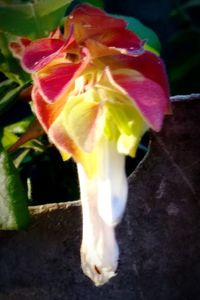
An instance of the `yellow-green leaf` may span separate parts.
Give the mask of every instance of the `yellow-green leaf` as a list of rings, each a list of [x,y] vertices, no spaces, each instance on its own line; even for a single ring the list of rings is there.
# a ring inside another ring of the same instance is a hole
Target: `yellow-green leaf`
[[[3,150],[0,145],[0,229],[6,230],[10,230],[23,229],[28,227],[29,221],[29,216],[27,202],[27,197],[21,181],[18,173],[7,153]]]

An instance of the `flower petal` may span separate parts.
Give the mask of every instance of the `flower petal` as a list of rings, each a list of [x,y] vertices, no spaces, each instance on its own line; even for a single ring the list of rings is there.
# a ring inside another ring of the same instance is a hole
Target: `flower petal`
[[[123,56],[118,57],[119,61],[119,65],[121,60],[121,65],[126,66],[131,69],[139,71],[144,76],[160,85],[164,92],[167,98],[169,98],[169,89],[166,72],[165,67],[162,61],[159,57],[152,53],[147,51],[146,50],[143,54],[137,57]],[[169,105],[169,100],[168,103]]]
[[[107,30],[99,34],[92,37],[95,40],[100,42],[108,47],[118,48],[124,50],[124,54],[134,55],[134,53],[137,57],[138,55],[143,53],[144,52],[143,47],[143,41],[135,34],[129,30],[125,28],[112,28],[109,30]]]
[[[84,93],[83,95],[75,97],[70,101],[66,105],[62,114],[63,123],[65,127],[70,134],[70,136],[74,141],[83,151],[90,152],[92,151],[98,142],[102,134],[104,127],[104,116],[102,106],[98,103],[93,101],[89,101],[89,97],[88,93]],[[93,98],[93,94],[91,97]]]
[[[96,149],[91,153],[87,153],[81,150],[75,143],[70,136],[68,132],[64,126],[60,117],[59,116],[49,129],[48,134],[48,136],[53,144],[54,144],[61,153],[64,159],[69,158],[71,155],[77,164],[78,163],[81,164],[84,169],[84,172],[87,174],[88,178],[92,178],[97,174],[98,162],[98,157]]]
[[[40,92],[45,100],[46,101],[50,103],[54,102],[66,89],[69,85],[69,84],[72,80],[77,71],[81,67],[81,63],[71,64],[63,63],[59,63],[61,64],[54,64],[56,65],[49,66],[41,70],[35,77]]]
[[[78,149],[72,140],[69,136],[63,125],[60,121],[58,117],[57,119],[49,129],[48,134],[48,135],[50,139],[53,143],[61,152],[65,152],[71,156],[76,157],[77,157],[78,151]]]
[[[56,28],[49,34],[49,38],[58,39],[62,39],[62,33],[60,28],[58,27]]]
[[[98,194],[96,186],[96,178],[89,179],[82,166],[83,165],[78,164],[78,170],[81,194],[82,209],[83,215],[83,230],[81,250],[81,263],[83,271],[90,279],[94,281],[96,287],[105,283],[112,277],[116,275],[116,268],[117,270],[119,252],[115,237],[114,227],[106,224],[99,214],[97,200]],[[104,207],[104,211],[108,208]]]
[[[98,210],[99,214],[106,224],[110,226],[115,226],[120,222],[126,206],[128,189],[126,176],[125,171],[125,156],[119,153],[115,143],[108,141],[104,136],[98,146],[98,172],[96,176],[97,201],[98,205]]]
[[[107,126],[111,127],[109,131],[112,130],[113,123],[111,126],[111,122],[114,122],[119,132],[116,142],[117,142],[117,146],[118,152],[125,155],[129,155],[133,157],[136,155],[137,148],[140,141],[143,135],[148,127],[142,116],[134,106],[130,104],[124,103],[107,103],[106,106],[108,108],[109,116],[108,124]]]
[[[119,55],[120,52],[121,54],[121,51],[116,48],[110,48],[97,41],[93,39],[87,39],[85,42],[85,44],[89,51],[92,58],[99,58],[105,56]]]
[[[133,103],[143,117],[146,121],[154,130],[159,131],[161,128],[164,116],[168,109],[169,105],[169,99],[166,94],[166,90],[160,85],[156,82],[151,79],[145,77],[144,75],[137,71],[129,69],[121,69],[119,68],[111,71],[108,67],[105,72],[109,82],[113,85],[113,87],[120,92],[127,98],[132,99]],[[164,81],[164,87],[167,85]]]
[[[93,151],[93,153],[86,153],[79,148],[74,142],[69,135],[67,131],[62,122],[62,119],[58,117],[56,120],[49,129],[48,134],[49,137],[52,142],[57,148],[60,151],[63,158],[65,160],[72,156],[76,163],[80,163],[84,169],[84,171],[87,174],[88,178],[92,178],[97,172],[97,158],[96,151]]]
[[[165,67],[162,61],[159,57],[152,53],[147,51],[146,50],[143,54],[136,57],[128,55],[116,55],[112,57],[109,56],[105,56],[101,58],[101,63],[110,68],[112,72],[113,72],[120,69],[128,69],[137,71],[145,77],[153,81],[158,84],[162,88],[165,95],[168,100],[167,110],[170,110],[169,92],[169,88],[167,78]]]
[[[90,57],[89,51],[85,48],[82,48],[80,62],[75,63],[71,63],[65,62],[60,63],[56,61],[49,64],[37,73],[34,77],[35,80],[45,101],[51,103],[55,101],[62,95],[68,93],[68,89],[73,81],[86,67],[89,63]]]
[[[110,56],[122,54],[124,55],[137,56],[143,54],[144,50],[141,45],[135,45],[135,47],[132,43],[132,47],[128,48],[128,44],[126,45],[127,47],[127,49],[124,44],[124,47],[116,47],[121,45],[116,43],[116,46],[115,46],[113,42],[113,46],[109,46],[109,47],[103,44],[97,40],[93,39],[87,39],[85,42],[85,44],[89,51],[92,58],[99,58],[105,56]]]
[[[38,70],[42,68],[46,65],[56,56],[57,56],[60,51],[65,44],[64,40],[48,38],[44,38],[44,39],[37,40],[30,43],[30,44],[25,50],[22,61],[22,64],[24,68],[28,72],[33,72]]]
[[[161,86],[154,81],[150,79],[144,77],[139,78],[135,78],[134,73],[132,77],[130,71],[130,75],[118,74],[113,74],[113,78],[120,88],[124,90],[125,95],[131,97],[139,110],[144,117],[147,122],[154,130],[158,131],[161,129],[164,116],[167,109],[168,103],[168,99],[164,91]]]
[[[112,28],[125,28],[127,23],[123,20],[114,18],[108,15],[100,9],[97,8],[87,4],[83,4],[75,8],[75,9],[71,14],[69,17],[70,23],[74,25],[75,33],[76,40],[80,42],[81,41],[85,40],[85,39],[97,34],[111,29]]]
[[[45,101],[41,95],[37,87],[35,85],[32,91],[32,97],[34,105],[34,108],[38,119],[45,130],[47,131],[51,125],[55,120],[58,116],[62,110],[64,105],[66,101],[65,97],[59,99],[59,101],[57,101],[54,103],[50,104]]]

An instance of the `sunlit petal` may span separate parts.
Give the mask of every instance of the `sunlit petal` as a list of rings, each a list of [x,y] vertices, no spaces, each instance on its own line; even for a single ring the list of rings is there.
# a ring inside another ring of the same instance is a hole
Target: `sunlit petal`
[[[38,89],[35,85],[32,91],[32,97],[34,105],[35,112],[36,114],[38,119],[42,125],[45,130],[47,131],[51,125],[55,120],[63,109],[64,106],[66,101],[65,97],[60,98],[59,100],[52,104],[47,103],[43,98]]]
[[[80,53],[81,57],[78,61],[73,63],[66,60],[63,63],[63,60],[54,61],[45,67],[34,75],[34,79],[37,85],[44,100],[50,103],[57,101],[61,97],[63,93],[67,94],[70,86],[79,74],[86,68],[90,61],[90,53],[86,48],[82,48]],[[66,98],[67,101],[67,95]]]
[[[80,163],[83,167],[84,168],[84,172],[87,174],[88,178],[92,178],[97,173],[98,163],[98,155],[96,147],[91,153],[88,153],[82,150],[74,141],[71,137],[70,134],[66,129],[63,124],[62,120],[62,116],[56,119],[56,120],[49,129],[48,131],[48,135],[52,143],[56,144],[55,145],[59,150],[64,159],[68,158],[68,157],[72,156],[76,163]]]
[[[116,58],[115,64],[124,68],[126,67],[132,70],[135,70],[139,72],[144,76],[160,85],[163,90],[165,94],[166,98],[169,98],[169,89],[168,82],[164,65],[162,61],[159,57],[152,53],[147,51],[146,50],[143,54],[137,57],[125,56],[119,56],[118,59],[118,63]],[[169,105],[169,101],[168,99],[168,103]]]
[[[75,36],[77,41],[82,41],[105,30],[108,30],[114,28],[125,28],[127,24],[124,20],[111,17],[101,10],[95,7],[91,6],[87,4],[83,4],[79,6],[73,11],[69,17],[71,23],[74,24]]]
[[[74,64],[60,63],[62,64],[57,64],[44,69],[40,71],[36,78],[36,81],[38,85],[40,92],[45,100],[45,101],[50,102],[50,103],[55,101],[66,89],[69,85],[69,83],[73,80],[74,76],[79,68],[81,67],[81,63]]]
[[[98,173],[96,177],[97,192],[97,196],[98,210],[99,214],[106,224],[111,226],[116,225],[120,222],[125,209],[127,198],[128,189],[127,185],[127,181],[125,173],[125,156],[119,153],[116,148],[115,143],[111,142],[104,138],[103,138],[98,147],[99,162]]]
[[[87,93],[82,96],[78,96],[67,104],[63,112],[63,123],[66,128],[70,133],[71,137],[80,148],[87,152],[91,152],[95,146],[98,142],[102,134],[104,127],[104,116],[101,104],[89,101],[84,101],[87,97]]]
[[[122,54],[134,55],[135,53],[136,57],[144,52],[143,47],[143,43],[137,35],[130,31],[125,28],[120,28],[114,29],[116,28],[108,30],[107,30],[97,35],[92,37],[92,39],[101,43],[108,47],[116,48],[120,50],[124,53]]]
[[[63,125],[58,118],[52,125],[49,130],[48,133],[48,135],[50,139],[60,151],[62,153],[66,153],[69,155],[67,156],[72,156],[77,157],[78,155],[78,148],[68,134]]]
[[[83,233],[81,251],[81,260],[84,273],[92,279],[96,285],[101,285],[108,281],[112,277],[116,275],[119,252],[115,237],[114,227],[121,219],[125,206],[127,198],[127,183],[124,171],[124,156],[119,154],[114,146],[103,138],[97,149],[99,155],[98,166],[96,175],[89,179],[82,166],[83,165],[78,164],[78,168],[83,214]]]
[[[29,72],[37,71],[38,70],[42,68],[46,65],[54,58],[58,55],[65,43],[64,41],[60,39],[45,38],[43,39],[37,40],[30,43],[30,44],[25,50],[22,61],[23,67]]]
[[[113,78],[118,85],[123,88],[126,94],[127,95],[132,98],[136,106],[143,116],[149,125],[151,127],[158,132],[160,130],[163,122],[164,115],[167,110],[168,100],[162,87],[152,80],[144,77],[142,78],[135,78],[134,76],[121,74],[113,74]]]
[[[121,50],[114,48],[110,48],[101,43],[96,40],[92,39],[87,39],[85,42],[86,47],[89,49],[90,53],[92,58],[99,58],[105,56],[119,55],[120,52],[121,54]]]
[[[116,139],[117,148],[118,152],[125,155],[129,155],[133,157],[136,155],[136,151],[142,137],[145,132],[148,128],[148,126],[144,120],[144,119],[140,113],[133,105],[129,105],[121,103],[107,103],[109,117],[107,126],[107,130],[111,131],[113,124],[111,125],[111,119],[115,124],[115,126],[118,130],[118,134]],[[109,137],[108,135],[108,139],[110,139]]]

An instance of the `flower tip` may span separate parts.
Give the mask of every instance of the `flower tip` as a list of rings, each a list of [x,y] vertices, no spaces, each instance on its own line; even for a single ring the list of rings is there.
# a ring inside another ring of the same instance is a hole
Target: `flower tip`
[[[111,278],[117,275],[116,270],[118,265],[117,260],[115,264],[115,265],[107,267],[101,267],[103,268],[98,267],[95,265],[91,265],[90,261],[87,260],[87,255],[85,255],[81,250],[81,266],[84,274],[88,277],[94,282],[95,286],[101,286],[108,282]]]

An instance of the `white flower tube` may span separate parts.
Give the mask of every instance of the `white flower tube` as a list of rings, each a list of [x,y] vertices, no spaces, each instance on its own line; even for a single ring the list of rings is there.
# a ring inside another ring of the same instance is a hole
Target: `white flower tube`
[[[115,237],[114,226],[120,221],[123,214],[127,198],[127,183],[124,168],[125,157],[117,152],[115,146],[105,139],[98,145],[98,173],[91,179],[89,179],[82,166],[78,163],[78,170],[80,186],[83,217],[83,231],[81,251],[81,260],[83,272],[94,281],[97,286],[106,283],[111,277],[115,276],[118,263],[119,252]]]

